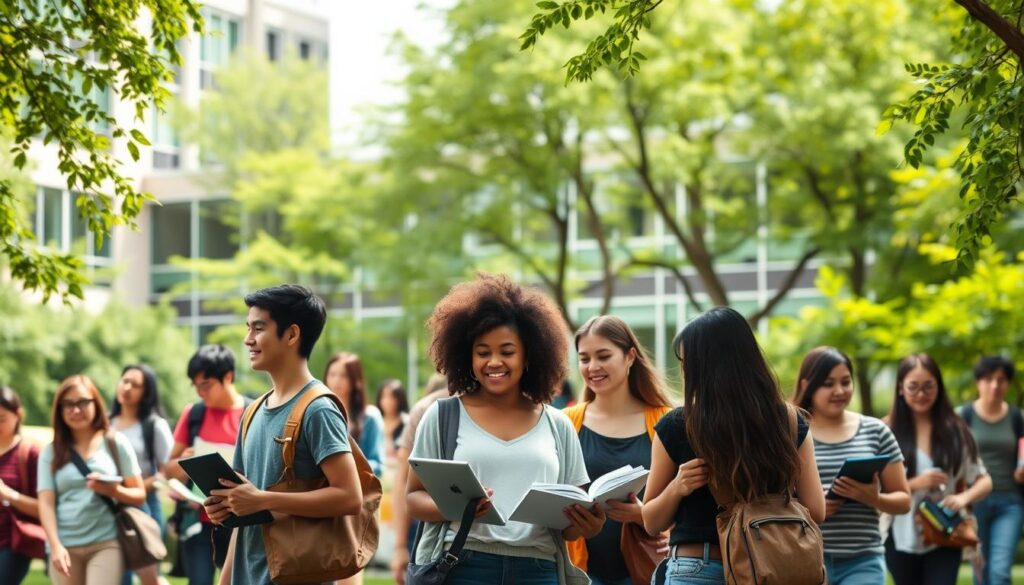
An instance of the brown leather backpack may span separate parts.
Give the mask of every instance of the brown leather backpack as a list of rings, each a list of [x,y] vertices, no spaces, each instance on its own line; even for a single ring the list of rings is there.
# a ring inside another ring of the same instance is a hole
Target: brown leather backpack
[[[287,516],[282,519],[262,526],[262,530],[271,581],[280,585],[319,583],[347,578],[365,568],[378,547],[379,527],[376,515],[381,502],[382,490],[380,481],[372,472],[368,462],[354,440],[350,442],[362,491],[362,505],[358,515],[315,518]],[[334,401],[347,421],[347,412],[338,398],[321,384],[317,383],[303,393],[294,406],[285,425],[282,438],[276,440],[281,444],[284,469],[281,480],[266,490],[277,492],[305,492],[323,488],[328,485],[327,479],[301,480],[296,478],[294,470],[295,450],[298,443],[305,411],[312,401],[322,396]],[[242,446],[252,418],[269,395],[269,392],[248,407],[242,419]]]
[[[730,493],[718,493],[712,490],[716,500],[723,509],[716,519],[727,585],[821,585],[828,582],[824,563],[823,538],[820,529],[804,506],[788,494],[771,495],[748,502],[735,501]],[[795,441],[797,434],[797,412],[789,406],[790,430]]]

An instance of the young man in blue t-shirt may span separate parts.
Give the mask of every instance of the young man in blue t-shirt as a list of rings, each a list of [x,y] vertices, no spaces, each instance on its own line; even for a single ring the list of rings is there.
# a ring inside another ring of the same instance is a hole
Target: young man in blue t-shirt
[[[253,292],[244,298],[248,307],[246,344],[252,369],[268,372],[273,384],[272,390],[253,417],[243,443],[240,433],[233,466],[245,480],[240,486],[223,480],[226,489],[213,491],[204,506],[213,522],[222,523],[231,512],[241,517],[268,509],[277,518],[286,515],[309,517],[326,517],[357,514],[361,507],[362,495],[355,462],[350,449],[346,424],[336,404],[329,400],[315,399],[306,410],[295,457],[295,473],[298,480],[326,477],[329,487],[302,493],[267,492],[266,488],[279,481],[283,470],[281,448],[273,439],[283,435],[284,425],[300,395],[318,383],[308,370],[308,358],[325,325],[326,313],[323,301],[303,286],[281,285]],[[220,584],[266,585],[271,584],[261,526],[234,529]]]

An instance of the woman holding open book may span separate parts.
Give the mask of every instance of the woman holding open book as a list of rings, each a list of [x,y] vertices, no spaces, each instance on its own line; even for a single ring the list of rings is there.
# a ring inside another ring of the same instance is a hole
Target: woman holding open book
[[[585,384],[582,403],[562,410],[573,423],[578,433],[588,474],[593,479],[625,466],[637,466],[650,469],[655,423],[672,408],[661,377],[630,327],[620,318],[606,315],[591,318],[575,334],[579,372]],[[643,528],[642,505],[637,494],[630,494],[628,502],[610,501],[606,507],[607,521],[599,534],[589,539],[579,539],[568,543],[572,563],[587,572],[594,585],[629,585],[634,582],[649,583],[653,571],[660,538],[649,536]]]
[[[480,275],[473,281],[457,285],[438,303],[428,324],[434,334],[429,352],[439,372],[447,375],[450,394],[462,393],[457,399],[457,436],[452,461],[466,461],[489,495],[477,506],[477,519],[494,510],[507,519],[536,482],[582,486],[589,482],[577,436],[565,415],[547,404],[566,371],[567,346],[563,320],[553,303],[539,292],[517,285],[505,276]],[[568,561],[565,540],[597,536],[606,518],[600,507],[573,506],[564,509],[566,529],[555,529],[527,522],[505,521],[502,525],[473,522],[465,546],[445,582],[449,585],[488,584],[548,585],[587,584],[587,577]],[[426,566],[440,559],[434,551],[447,549],[458,531],[458,520],[446,525],[444,517],[413,468],[408,478],[407,501],[409,515],[426,523],[414,555],[413,565]],[[421,459],[444,459],[439,402],[430,407],[419,426],[411,457]]]
[[[921,353],[906,357],[900,363],[897,371],[896,392],[887,422],[896,438],[904,458],[913,504],[910,513],[895,517],[885,547],[886,563],[896,585],[952,585],[956,583],[962,552],[960,548],[938,546],[925,541],[920,523],[930,520],[917,514],[918,507],[925,501],[941,505],[940,513],[958,516],[969,506],[987,495],[992,490],[992,482],[981,461],[976,444],[963,420],[956,415],[949,401],[938,364],[929,355]]]
[[[658,422],[652,448],[651,467],[642,512],[645,527],[651,535],[670,528],[670,556],[666,573],[666,585],[703,585],[726,582],[716,522],[717,502],[709,488],[709,481],[719,494],[732,493],[749,502],[771,494],[794,493],[814,521],[820,522],[824,515],[824,503],[807,424],[802,417],[796,417],[797,437],[791,436],[791,409],[785,404],[778,384],[743,316],[730,308],[715,308],[693,319],[672,342],[683,373],[684,407],[673,410]]]
[[[885,581],[884,549],[879,524],[879,512],[898,515],[910,512],[911,501],[900,448],[888,427],[878,419],[846,410],[853,396],[853,364],[847,355],[834,347],[818,347],[808,353],[801,364],[793,403],[810,413],[816,462],[822,485],[831,493],[826,502],[826,521],[821,523],[829,584],[834,585],[874,585]],[[838,474],[847,459],[888,456],[888,464],[867,483]]]

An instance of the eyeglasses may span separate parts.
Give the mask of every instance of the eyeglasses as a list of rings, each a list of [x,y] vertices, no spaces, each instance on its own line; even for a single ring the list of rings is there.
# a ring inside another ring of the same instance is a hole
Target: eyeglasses
[[[905,385],[903,386],[903,390],[910,395],[919,395],[930,396],[935,394],[937,390],[936,384],[929,382],[930,383]]]
[[[95,404],[95,400],[90,398],[89,399],[71,400],[63,400],[59,403],[64,412],[72,412],[76,410],[83,411]]]

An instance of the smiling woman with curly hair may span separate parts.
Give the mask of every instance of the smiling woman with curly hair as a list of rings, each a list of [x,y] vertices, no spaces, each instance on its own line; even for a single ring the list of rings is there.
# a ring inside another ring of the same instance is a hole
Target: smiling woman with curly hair
[[[438,304],[428,323],[434,337],[429,351],[438,371],[448,376],[450,392],[458,395],[459,421],[454,460],[468,462],[489,495],[477,508],[477,518],[487,513],[493,505],[506,519],[534,483],[555,483],[582,486],[589,483],[577,434],[566,416],[547,404],[567,371],[568,333],[563,320],[553,303],[540,292],[516,284],[504,275],[480,275],[473,281],[457,285]],[[474,523],[460,560],[448,577],[447,584],[522,582],[550,585],[587,579],[568,560],[565,541],[596,536],[605,522],[604,511],[573,506],[564,511],[565,517],[546,526],[510,521],[503,526]],[[438,558],[449,535],[441,534],[443,518],[436,504],[412,470],[408,482],[407,502],[410,515],[426,523],[412,563],[421,565]],[[442,459],[438,403],[432,406],[422,420],[412,454],[415,458]]]

